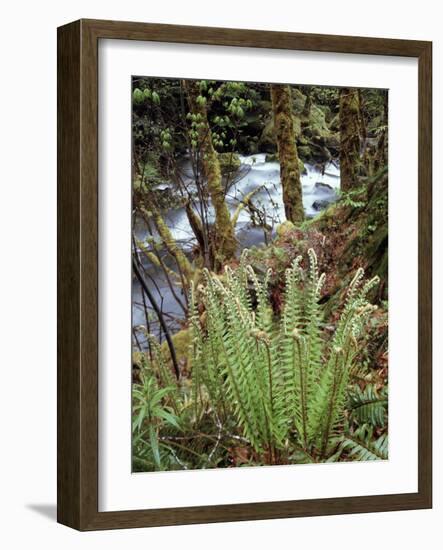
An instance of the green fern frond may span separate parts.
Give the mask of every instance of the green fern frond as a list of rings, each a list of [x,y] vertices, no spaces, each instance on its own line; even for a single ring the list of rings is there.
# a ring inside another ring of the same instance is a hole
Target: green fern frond
[[[386,385],[380,393],[375,389],[374,385],[368,384],[363,391],[357,384],[349,393],[348,408],[351,419],[355,420],[358,424],[370,424],[375,427],[384,427],[386,424],[388,403],[387,390]]]
[[[309,266],[306,276],[301,267],[302,258],[298,256],[286,273],[283,313],[280,320],[275,319],[269,298],[268,285],[271,274],[268,270],[262,281],[243,256],[238,269],[226,268],[223,276],[219,277],[204,269],[204,284],[198,293],[205,311],[205,327],[201,325],[196,306],[196,291],[192,285],[190,301],[193,342],[193,376],[199,385],[205,386],[215,410],[220,410],[222,406],[232,411],[244,436],[258,453],[266,453],[272,456],[283,448],[294,429],[300,446],[306,454],[324,460],[337,450],[337,439],[342,431],[348,395],[349,378],[353,368],[358,347],[358,340],[373,309],[365,297],[377,282],[376,278],[364,284],[362,270],[358,270],[349,287],[344,307],[332,339],[328,341],[324,337],[322,309],[319,303],[325,275],[319,273],[316,254],[311,248],[308,252]]]
[[[374,440],[372,427],[365,424],[352,434],[347,434],[341,446],[342,450],[347,452],[349,458],[362,461],[375,460],[388,460],[388,434],[386,433]]]

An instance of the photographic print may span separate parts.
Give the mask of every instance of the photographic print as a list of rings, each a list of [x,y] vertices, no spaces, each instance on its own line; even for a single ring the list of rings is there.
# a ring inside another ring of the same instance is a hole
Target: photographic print
[[[143,472],[381,460],[388,460],[388,90],[288,84],[172,79],[133,75],[132,79],[132,471]]]

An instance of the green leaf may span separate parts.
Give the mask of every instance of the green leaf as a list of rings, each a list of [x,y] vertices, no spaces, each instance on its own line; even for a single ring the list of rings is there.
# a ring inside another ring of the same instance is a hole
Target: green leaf
[[[160,409],[159,411],[158,409],[156,416],[157,416],[164,419],[165,421],[179,429],[180,429],[180,425],[179,425],[177,417],[173,415],[164,409]]]
[[[352,434],[345,435],[342,445],[342,451],[347,451],[350,458],[367,461],[378,460],[388,460],[388,434],[383,434],[377,439],[374,438],[373,433],[373,429],[366,425],[364,425]]]
[[[355,386],[350,392],[349,397],[349,410],[351,418],[359,424],[369,424],[380,427],[384,427],[386,423],[388,403],[387,390],[386,386],[380,396],[373,385],[368,384],[362,392],[359,386]]]
[[[133,99],[134,103],[139,104],[143,103],[145,97],[143,93],[139,88],[135,88],[133,92]]]
[[[140,407],[140,411],[138,415],[133,422],[133,432],[135,429],[140,430],[143,421],[146,416],[147,409],[147,405]]]
[[[151,448],[156,466],[160,469],[161,469],[161,461],[158,442],[158,438],[155,430],[153,426],[149,426],[149,432]]]
[[[158,403],[160,402],[162,398],[169,394],[173,389],[172,387],[168,386],[168,387],[157,390],[150,400],[150,406],[153,407]]]

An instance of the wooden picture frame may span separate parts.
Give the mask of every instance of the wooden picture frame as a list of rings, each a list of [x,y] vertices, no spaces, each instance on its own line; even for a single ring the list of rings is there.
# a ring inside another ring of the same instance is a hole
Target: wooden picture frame
[[[58,28],[58,522],[80,530],[91,530],[294,517],[428,508],[432,507],[432,374],[431,370],[432,226],[432,106],[432,46],[431,42],[358,37],[321,35],[92,20],[80,20]],[[418,447],[418,493],[286,501],[109,512],[98,512],[98,186],[98,43],[99,39],[116,39],[295,50],[418,58],[419,75],[418,166],[419,264]]]

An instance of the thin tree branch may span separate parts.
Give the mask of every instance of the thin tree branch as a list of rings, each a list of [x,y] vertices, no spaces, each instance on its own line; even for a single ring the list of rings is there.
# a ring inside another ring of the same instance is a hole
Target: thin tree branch
[[[170,352],[171,358],[176,376],[178,380],[180,377],[180,372],[177,359],[175,350],[169,330],[165,322],[161,311],[139,270],[138,265],[133,257],[132,263],[134,272],[139,282],[146,294],[150,302],[158,317],[161,326],[165,334],[165,336]]]

